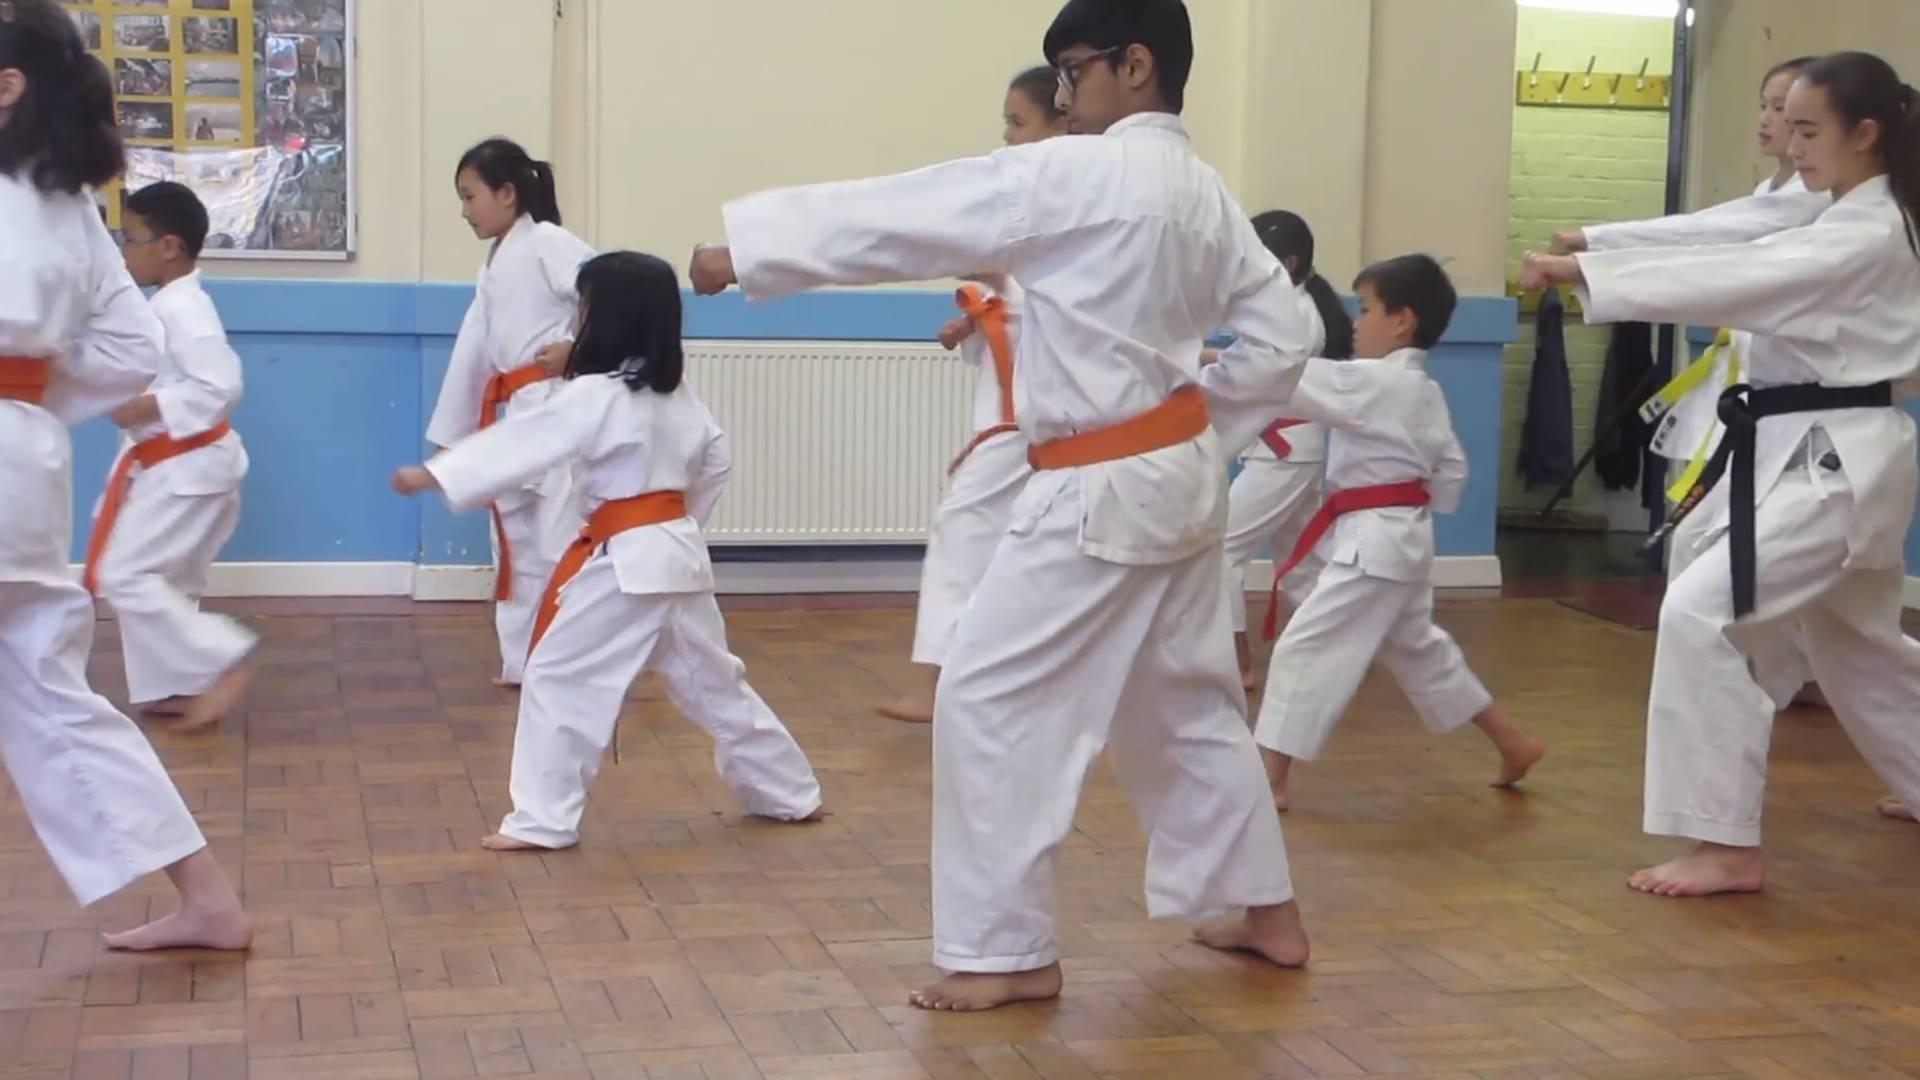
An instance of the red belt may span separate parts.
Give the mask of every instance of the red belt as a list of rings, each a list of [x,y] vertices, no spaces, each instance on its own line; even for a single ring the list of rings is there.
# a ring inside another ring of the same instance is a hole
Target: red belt
[[[606,502],[593,512],[579,535],[562,554],[548,583],[537,614],[529,646],[529,658],[557,614],[561,589],[583,568],[595,549],[620,533],[645,526],[673,521],[687,516],[683,493],[678,491],[658,491]]]
[[[50,381],[51,365],[45,358],[0,356],[0,399],[21,401],[31,404],[40,404]]]
[[[494,423],[498,412],[521,389],[553,377],[537,364],[529,364],[491,376],[485,388],[477,427],[483,431]],[[494,598],[498,601],[508,600],[512,593],[512,563],[510,546],[497,503],[488,505],[495,528],[499,555]]]
[[[162,435],[139,442],[120,455],[106,485],[102,503],[89,540],[82,584],[89,593],[96,592],[98,569],[109,539],[131,485],[131,469],[137,463],[144,469],[151,469],[163,462],[216,443],[231,433],[230,422],[223,421],[211,429],[187,438],[178,440]]]
[[[1306,423],[1306,421],[1295,419],[1277,419],[1261,432],[1260,438],[1279,459],[1286,460],[1290,455],[1292,448],[1291,443],[1280,433],[1285,429]]]
[[[1036,471],[1079,467],[1137,456],[1190,441],[1207,430],[1209,419],[1203,394],[1198,386],[1188,385],[1180,388],[1155,408],[1113,425],[1030,446],[1028,454],[1030,464]]]
[[[1328,530],[1339,517],[1353,512],[1398,507],[1424,507],[1430,504],[1430,495],[1424,479],[1331,491],[1309,521],[1287,561],[1276,570],[1270,592],[1269,605],[1263,628],[1264,639],[1272,641],[1277,631],[1277,602],[1282,579],[1310,555]]]

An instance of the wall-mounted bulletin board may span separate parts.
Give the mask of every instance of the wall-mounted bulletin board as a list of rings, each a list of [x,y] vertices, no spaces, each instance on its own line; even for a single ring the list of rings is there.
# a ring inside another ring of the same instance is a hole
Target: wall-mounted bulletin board
[[[128,147],[126,177],[99,194],[108,226],[118,229],[123,193],[163,179],[193,187],[208,207],[211,221],[206,257],[335,260],[351,258],[355,242],[353,163],[353,0],[63,0],[92,52],[106,65],[114,81],[116,114]]]

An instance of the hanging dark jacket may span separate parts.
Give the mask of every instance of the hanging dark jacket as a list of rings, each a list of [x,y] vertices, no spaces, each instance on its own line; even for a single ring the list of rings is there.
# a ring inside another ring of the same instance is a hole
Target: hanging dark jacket
[[[1517,463],[1526,488],[1562,485],[1574,472],[1572,391],[1564,338],[1564,307],[1558,288],[1544,291],[1537,315],[1536,346],[1527,396],[1527,404]]]
[[[1614,326],[1602,375],[1595,419],[1596,440],[1594,462],[1596,472],[1607,490],[1631,490],[1641,485],[1651,430],[1638,416],[1637,409],[1652,388],[1646,381],[1654,363],[1652,327],[1646,323],[1627,322]],[[1623,413],[1625,418],[1608,433],[1606,426]]]

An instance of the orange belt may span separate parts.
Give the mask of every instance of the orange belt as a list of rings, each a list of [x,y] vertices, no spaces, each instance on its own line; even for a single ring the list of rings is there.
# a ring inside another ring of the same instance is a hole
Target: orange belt
[[[1260,438],[1277,457],[1284,461],[1289,457],[1292,449],[1290,441],[1286,439],[1282,433],[1287,428],[1303,425],[1306,421],[1294,419],[1277,419],[1261,432]]]
[[[1031,446],[1028,453],[1030,465],[1038,471],[1079,467],[1136,456],[1191,441],[1207,430],[1209,419],[1203,394],[1198,386],[1186,385],[1175,391],[1163,403],[1148,411],[1110,426],[1083,432]]]
[[[548,583],[537,614],[529,646],[529,658],[557,614],[561,590],[582,568],[597,548],[618,534],[637,528],[674,521],[687,516],[684,495],[681,491],[656,491],[604,503],[591,514],[580,534],[563,552]]]
[[[1401,507],[1425,507],[1431,502],[1426,481],[1414,480],[1332,491],[1307,524],[1287,561],[1276,569],[1263,630],[1264,639],[1272,641],[1277,631],[1277,601],[1282,579],[1310,555],[1324,535],[1339,517],[1356,511]]]
[[[131,470],[136,463],[144,469],[151,469],[166,461],[214,444],[231,433],[230,422],[223,421],[213,428],[190,437],[177,440],[165,435],[156,436],[138,443],[120,455],[106,485],[100,510],[89,539],[82,586],[90,593],[96,593],[98,568],[119,513],[131,486]]]
[[[553,377],[537,364],[529,364],[504,372],[498,372],[490,378],[485,387],[477,428],[484,430],[494,423],[498,413],[519,390]],[[498,602],[510,599],[512,592],[512,566],[510,546],[497,504],[490,504],[489,508],[496,532],[498,554],[498,566],[494,597]]]
[[[50,380],[51,366],[49,361],[43,358],[0,356],[0,399],[21,401],[31,404],[39,404],[43,399]]]
[[[947,474],[951,476],[978,446],[996,436],[1018,430],[1013,404],[1013,372],[1014,358],[1008,330],[1004,300],[997,296],[987,297],[977,286],[967,285],[956,291],[956,303],[960,310],[974,319],[987,341],[994,366],[1000,397],[1000,422],[977,433],[951,462]]]

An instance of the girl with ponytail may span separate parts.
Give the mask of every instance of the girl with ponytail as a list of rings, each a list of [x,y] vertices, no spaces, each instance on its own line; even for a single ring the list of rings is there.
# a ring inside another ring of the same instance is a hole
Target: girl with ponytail
[[[579,340],[548,400],[456,445],[426,464],[399,469],[392,484],[404,494],[438,490],[457,509],[480,506],[556,466],[576,473],[587,522],[545,586],[520,700],[509,786],[513,809],[481,845],[493,851],[554,850],[577,844],[590,784],[609,746],[617,750],[617,722],[630,686],[644,669],[659,672],[671,700],[715,738],[715,765],[746,813],[784,821],[812,821],[822,816],[820,787],[802,749],[744,678],[745,667],[728,649],[702,526],[720,497],[730,468],[726,436],[684,379],[681,290],[673,267],[650,254],[614,252],[591,259],[577,273]]]
[[[141,950],[183,947],[242,950],[252,943],[252,924],[187,807],[140,729],[86,684],[86,669],[95,621],[92,600],[70,572],[72,465],[68,426],[107,414],[144,393],[161,366],[162,332],[102,222],[90,190],[121,172],[122,157],[107,72],[86,50],[69,15],[50,0],[0,0],[0,613],[0,719],[10,727],[3,762],[35,831],[79,903],[89,905],[160,869],[180,893],[177,911],[139,928],[105,936],[108,947]]]
[[[1746,379],[1719,399],[1728,434],[1673,516],[1707,515],[1709,544],[1670,584],[1662,605],[1649,709],[1644,821],[1647,832],[1695,840],[1691,853],[1631,875],[1632,887],[1667,896],[1760,890],[1767,872],[1758,842],[1774,702],[1754,680],[1763,657],[1801,624],[1815,677],[1864,757],[1908,806],[1920,798],[1920,645],[1901,633],[1903,546],[1920,485],[1914,420],[1894,402],[1920,379],[1920,120],[1912,91],[1879,56],[1845,51],[1808,64],[1786,99],[1791,155],[1808,189],[1833,200],[1758,199],[1712,220],[1714,239],[1689,246],[1612,248],[1591,234],[1583,255],[1527,255],[1521,278],[1527,289],[1570,283],[1580,289],[1589,323],[1628,321],[1725,326],[1754,334]]]
[[[1248,607],[1243,584],[1247,566],[1260,551],[1288,552],[1319,504],[1326,437],[1321,425],[1263,417],[1260,435],[1248,448],[1229,492],[1229,514],[1225,550],[1236,652],[1244,686],[1250,690],[1258,685],[1248,630]],[[1310,328],[1312,356],[1343,360],[1353,357],[1353,323],[1336,291],[1314,268],[1315,240],[1309,225],[1298,214],[1274,209],[1251,219],[1257,235],[1288,272]],[[1310,558],[1282,584],[1289,600],[1297,605],[1317,577],[1319,563]]]
[[[443,449],[492,424],[502,414],[512,416],[543,403],[567,365],[572,345],[572,326],[579,299],[575,283],[581,266],[595,255],[591,247],[562,227],[552,167],[509,139],[493,137],[472,147],[459,158],[454,178],[464,217],[478,238],[490,242],[472,302],[462,325],[426,436],[431,443]],[[581,523],[568,470],[556,467],[490,504],[496,564],[495,621],[503,663],[496,684],[518,687],[542,588]]]

